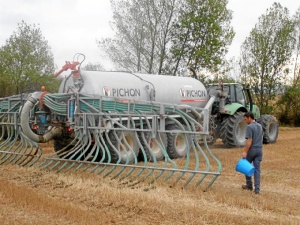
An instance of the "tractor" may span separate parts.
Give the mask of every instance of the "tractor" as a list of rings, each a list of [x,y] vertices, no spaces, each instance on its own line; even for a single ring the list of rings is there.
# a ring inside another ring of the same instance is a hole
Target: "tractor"
[[[250,87],[237,83],[220,83],[209,84],[207,88],[209,95],[215,95],[216,99],[212,106],[210,122],[210,142],[213,143],[217,138],[221,138],[223,143],[227,147],[240,147],[245,145],[246,141],[245,136],[247,124],[244,122],[243,115],[245,112],[252,111],[257,122],[261,124],[264,132],[263,143],[266,144],[276,142],[278,135],[278,122],[274,116],[270,115],[261,115],[258,106],[253,103]]]

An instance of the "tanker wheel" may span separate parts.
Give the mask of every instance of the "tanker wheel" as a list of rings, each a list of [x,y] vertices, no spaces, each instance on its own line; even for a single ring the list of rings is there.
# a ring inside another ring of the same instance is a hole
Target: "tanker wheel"
[[[183,133],[177,133],[168,132],[167,134],[167,138],[168,142],[167,149],[168,154],[171,159],[180,158],[185,157],[189,148],[190,144],[187,136]],[[170,124],[166,126],[166,130],[170,131],[175,130],[181,130],[178,125],[174,124]]]
[[[8,131],[7,125],[1,125],[0,128],[0,141],[2,141],[8,138],[8,133],[7,129]]]
[[[55,138],[54,140],[53,138],[54,150],[59,158],[64,158],[69,151],[70,150],[75,146],[73,145],[69,145],[72,141],[74,139],[70,138],[63,138],[65,139],[59,138]],[[62,152],[62,150],[64,147],[65,149]]]
[[[133,163],[135,162],[135,158],[137,158],[139,151],[139,147],[138,142],[135,136],[135,132],[133,131],[115,131],[111,130],[108,134],[108,138],[109,138],[113,146],[109,145],[108,146],[110,151],[112,162],[118,162],[119,160],[119,163],[123,164],[127,163],[128,164]]]
[[[158,133],[156,138],[152,138],[152,136],[151,132],[143,132],[144,133],[144,137],[146,141],[146,144],[145,142],[142,136],[143,136],[142,132],[139,135],[141,142],[141,143],[143,147],[148,161],[153,162],[155,161],[154,158],[158,161],[160,161],[164,159],[164,154],[162,149],[161,148],[167,149],[167,134],[165,133]],[[143,159],[144,157],[142,151],[140,151],[139,154],[139,159]],[[150,146],[151,149],[150,150],[148,146]]]
[[[264,132],[263,138],[263,142],[264,144],[277,142],[276,141],[278,136],[278,126],[279,126],[278,122],[274,116],[270,115],[263,115],[259,118],[258,118],[257,122],[260,123],[263,129],[263,134]]]
[[[54,140],[53,138],[54,148],[55,152],[59,152],[62,149],[66,147],[67,145],[68,147],[66,148],[65,152],[66,151],[72,148],[74,146],[68,146],[71,143],[72,139],[66,138],[65,139],[55,138]]]
[[[246,132],[247,125],[243,117],[244,113],[242,112],[236,112],[233,116],[229,116],[222,122],[221,127],[220,136],[222,140],[224,145],[231,148],[234,147],[240,147],[245,146],[246,142],[245,136]]]

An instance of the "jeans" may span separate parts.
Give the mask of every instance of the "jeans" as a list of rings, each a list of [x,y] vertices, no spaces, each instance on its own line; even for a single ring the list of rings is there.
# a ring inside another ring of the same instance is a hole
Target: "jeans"
[[[260,166],[262,159],[263,154],[261,149],[259,150],[251,150],[251,148],[248,152],[246,159],[251,163],[253,163],[253,165],[255,169],[254,176],[254,184],[255,192],[259,192],[260,190]],[[252,188],[253,187],[252,182],[252,180],[250,176],[245,176],[246,178],[246,184],[247,186]]]

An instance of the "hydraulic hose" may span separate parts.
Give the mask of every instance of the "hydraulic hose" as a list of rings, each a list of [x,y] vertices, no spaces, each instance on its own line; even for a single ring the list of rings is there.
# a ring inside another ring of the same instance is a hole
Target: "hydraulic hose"
[[[43,92],[35,92],[28,98],[22,109],[20,119],[21,127],[24,134],[31,140],[38,143],[43,143],[48,142],[54,138],[52,137],[54,137],[61,134],[62,130],[61,128],[54,127],[45,134],[43,135],[38,135],[33,132],[30,127],[29,123],[30,111],[35,105],[39,100],[40,97]]]

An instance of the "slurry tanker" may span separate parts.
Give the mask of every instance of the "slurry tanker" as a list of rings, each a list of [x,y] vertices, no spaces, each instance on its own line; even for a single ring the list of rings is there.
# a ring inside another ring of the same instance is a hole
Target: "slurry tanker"
[[[84,60],[83,54],[77,54],[77,61],[67,62],[55,76],[59,76],[64,71],[71,70],[70,74],[64,77],[57,93],[50,93],[43,91],[7,97],[0,99],[1,127],[0,158],[0,164],[8,162],[23,165],[32,165],[42,159],[39,167],[60,171],[81,170],[100,174],[121,180],[127,179],[127,185],[135,185],[144,181],[151,184],[159,179],[174,184],[180,183],[185,186],[191,183],[197,186],[204,182],[205,190],[209,188],[220,174],[222,169],[221,163],[208,147],[217,139],[221,139],[225,147],[239,147],[245,145],[245,137],[246,125],[243,119],[243,113],[251,110],[259,123],[263,126],[265,143],[272,143],[276,141],[278,133],[278,121],[271,115],[261,115],[257,106],[253,104],[249,88],[245,88],[240,84],[235,83],[225,84],[211,84],[207,88],[198,80],[193,70],[193,77],[172,76],[123,72],[111,72],[89,71],[81,69],[81,65]],[[43,143],[52,141],[55,149],[51,155],[43,154],[39,143]],[[78,63],[78,57],[83,57],[82,61]],[[203,179],[207,177],[212,179]]]

